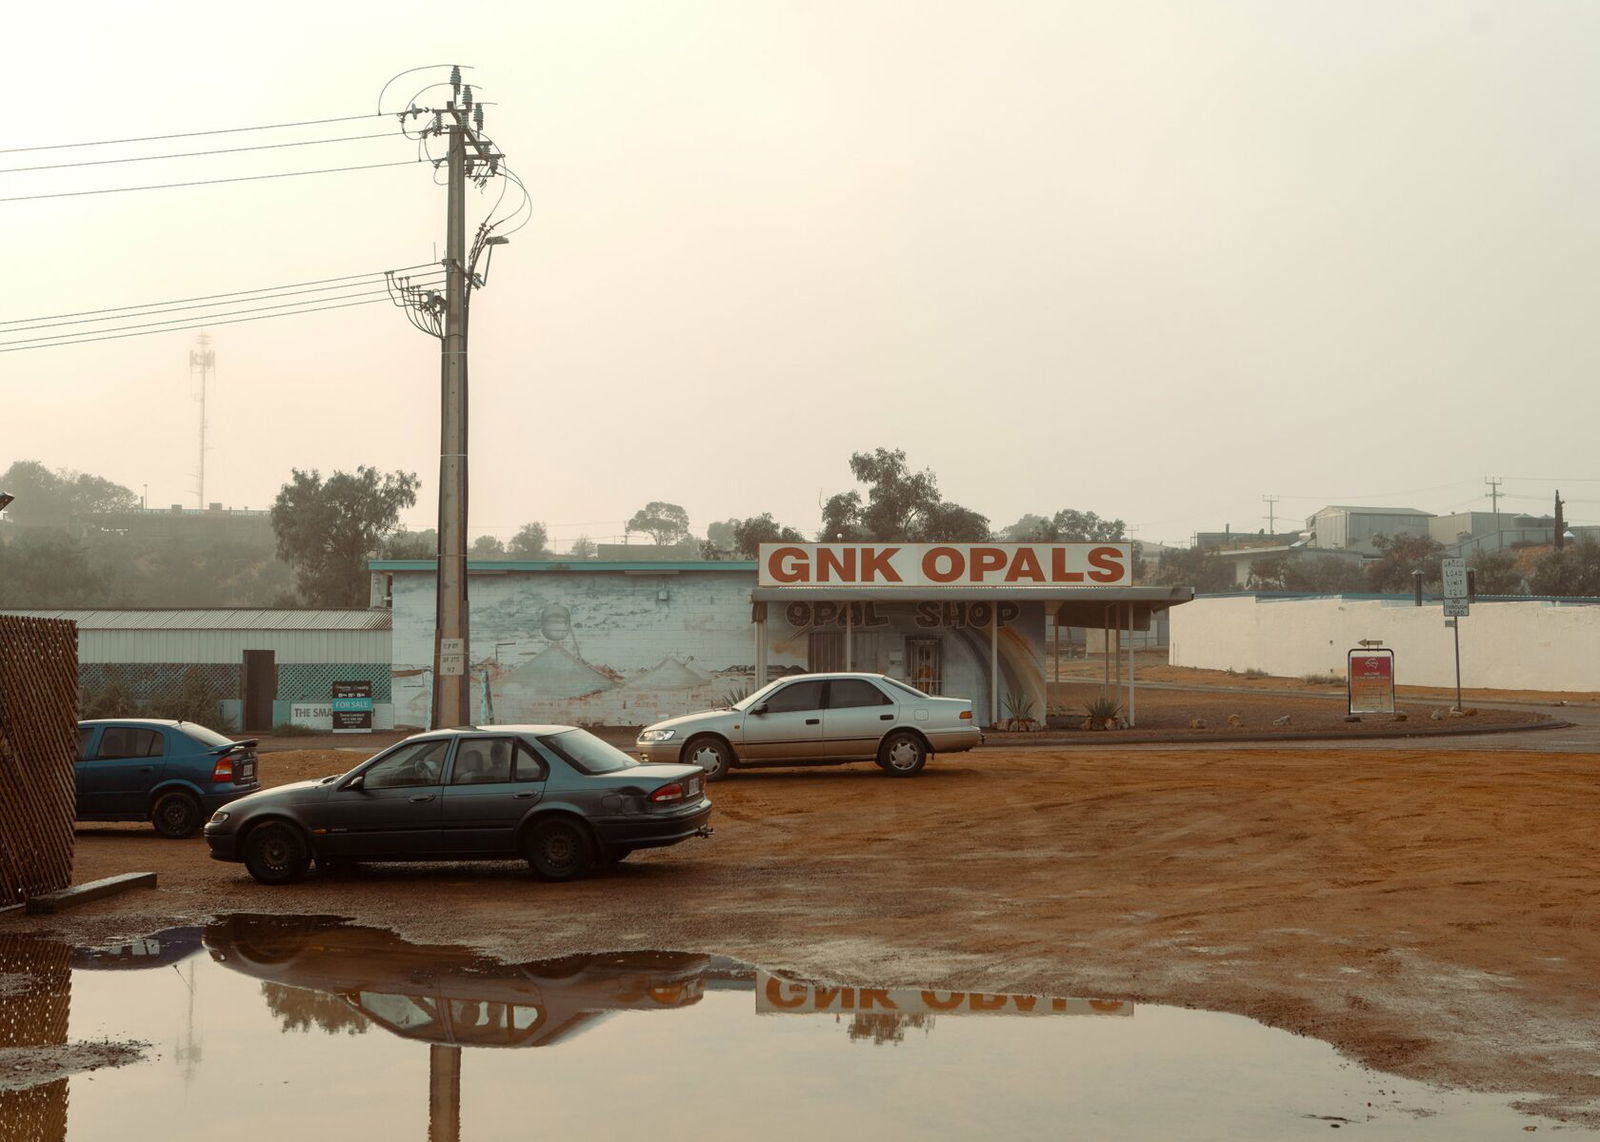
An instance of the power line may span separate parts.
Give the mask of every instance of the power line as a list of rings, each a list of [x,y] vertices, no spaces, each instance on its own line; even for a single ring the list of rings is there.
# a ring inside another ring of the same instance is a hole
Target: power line
[[[278,178],[384,168],[416,164],[424,160],[418,159],[342,167],[206,180],[196,180],[183,182],[69,192],[61,192],[0,198],[0,202],[14,202],[150,190],[253,181]]]
[[[364,114],[352,116],[221,129],[207,130],[152,136],[1,149],[0,154],[4,154],[145,142],[213,135],[357,121],[367,119],[392,117],[387,114]]]
[[[0,342],[0,353],[4,353],[87,343],[98,341],[143,336],[165,332],[179,332],[185,330],[232,324],[366,305],[378,304],[387,299],[377,298],[371,300],[345,302],[339,304],[300,308],[281,313],[273,313],[250,317],[239,317],[226,320],[206,320],[167,329],[152,329],[135,332],[114,333],[56,341],[41,345],[20,344]]]
[[[113,333],[184,322],[200,321],[203,325],[209,317],[229,317],[237,314],[256,313],[305,305],[305,302],[289,302],[284,304],[233,310],[226,310],[210,315],[196,315],[153,322],[111,327],[107,329],[81,332]],[[4,346],[19,346],[31,343],[47,342],[77,336],[73,332],[0,342]],[[312,299],[318,301],[339,301],[358,297],[389,296],[387,289],[382,291],[368,290],[345,294],[336,294],[331,297]],[[139,316],[151,316],[151,314],[140,314]]]
[[[392,271],[377,271],[361,274],[311,280],[257,289],[178,298],[142,304],[37,316],[33,318],[0,320],[0,325],[29,324],[63,318],[83,317],[96,314],[119,312],[138,309],[149,309],[184,303],[293,289],[305,286],[315,286],[332,283],[371,279],[382,280],[387,272],[401,273],[414,269],[437,268],[438,263],[422,263],[397,268]]]
[[[52,164],[0,169],[0,174],[9,174],[159,160],[209,156],[354,141],[398,138],[391,132],[380,132],[371,134],[295,141],[280,143],[167,154],[136,156],[68,163]]]

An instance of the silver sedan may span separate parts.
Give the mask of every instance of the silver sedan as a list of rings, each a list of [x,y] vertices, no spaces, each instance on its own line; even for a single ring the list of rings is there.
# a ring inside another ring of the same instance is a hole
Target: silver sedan
[[[710,781],[724,776],[731,767],[752,763],[837,763],[872,760],[892,776],[910,777],[921,771],[931,753],[965,751],[982,741],[968,699],[930,696],[886,674],[828,673],[790,677],[771,683],[729,707],[674,718],[646,727],[637,738],[636,750],[644,761],[694,764],[703,769]]]

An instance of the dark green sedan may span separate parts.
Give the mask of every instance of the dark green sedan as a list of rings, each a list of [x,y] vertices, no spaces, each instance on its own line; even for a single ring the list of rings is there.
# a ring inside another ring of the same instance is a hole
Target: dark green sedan
[[[203,830],[213,859],[242,862],[254,879],[267,884],[289,883],[303,877],[314,858],[320,866],[355,861],[453,861],[525,859],[543,879],[565,881],[622,860],[636,849],[671,845],[711,833],[703,770],[691,765],[644,765],[585,730],[560,725],[463,727],[414,735],[341,775],[269,789],[241,799],[216,812]]]

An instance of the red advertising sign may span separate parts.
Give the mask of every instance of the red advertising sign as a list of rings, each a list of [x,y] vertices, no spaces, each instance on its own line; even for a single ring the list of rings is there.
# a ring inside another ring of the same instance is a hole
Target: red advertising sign
[[[1350,650],[1347,655],[1347,678],[1348,712],[1352,714],[1379,713],[1393,714],[1395,710],[1394,669],[1394,651],[1385,649]]]
[[[983,587],[1123,587],[1132,583],[1132,549],[1127,542],[1104,543],[1009,544],[845,543],[809,544],[760,544],[758,556],[758,585],[766,587],[833,585],[848,586]]]

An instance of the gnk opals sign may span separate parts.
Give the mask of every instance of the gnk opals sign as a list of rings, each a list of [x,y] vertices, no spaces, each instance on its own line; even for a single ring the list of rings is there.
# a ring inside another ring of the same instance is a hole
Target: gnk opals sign
[[[1348,712],[1352,714],[1378,713],[1391,714],[1395,713],[1394,666],[1394,651],[1385,649],[1365,650],[1353,650],[1347,653],[1347,680]]]
[[[373,708],[372,685],[370,681],[337,681],[332,684],[331,716],[333,733],[371,732],[373,727]]]
[[[835,585],[843,586],[970,587],[1112,587],[1132,584],[1131,545],[1124,543],[1001,544],[833,544],[760,544],[757,582],[764,587]]]

